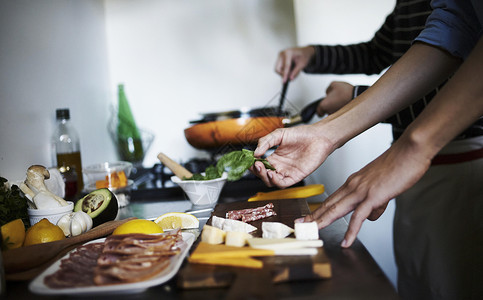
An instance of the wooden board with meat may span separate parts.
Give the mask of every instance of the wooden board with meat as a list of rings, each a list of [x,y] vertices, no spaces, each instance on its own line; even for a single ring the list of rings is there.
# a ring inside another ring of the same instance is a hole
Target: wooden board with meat
[[[118,235],[92,241],[77,248],[56,262],[31,282],[29,288],[33,293],[47,295],[97,295],[141,292],[150,287],[161,284],[169,280],[177,273],[195,238],[193,233],[176,231],[171,233],[155,235],[135,234]]]
[[[247,246],[238,248],[221,245],[209,245],[198,240],[193,248],[189,261],[180,271],[178,278],[178,286],[185,289],[198,288],[231,286],[232,289],[244,285],[238,282],[249,278],[261,280],[269,279],[273,283],[312,279],[327,279],[332,277],[330,263],[323,249],[321,240],[318,248],[311,248],[315,251],[315,255],[302,255],[294,254],[299,250],[308,250],[306,249],[285,249],[294,250],[292,255],[277,255],[277,250],[269,254],[261,252],[263,256],[251,256],[255,249]],[[224,220],[235,219],[241,220],[243,214],[255,216],[259,212],[263,212],[263,217],[247,222],[248,226],[254,226],[255,230],[249,233],[254,237],[253,241],[285,242],[298,243],[306,242],[314,244],[315,241],[306,241],[296,240],[291,232],[285,239],[262,239],[262,224],[269,222],[281,224],[294,228],[294,220],[311,213],[305,199],[283,199],[272,201],[221,203],[216,206],[207,224],[220,227],[220,224],[213,224]],[[214,265],[200,263],[196,263],[198,256],[203,263],[203,255],[206,255],[206,261],[214,261],[218,258],[222,264],[226,261],[226,265]],[[237,268],[235,257],[228,252],[240,253],[240,264]]]

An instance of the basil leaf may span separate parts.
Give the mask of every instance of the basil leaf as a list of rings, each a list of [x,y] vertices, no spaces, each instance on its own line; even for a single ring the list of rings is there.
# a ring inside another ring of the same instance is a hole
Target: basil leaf
[[[205,171],[205,176],[198,174],[193,174],[193,177],[189,178],[183,178],[183,180],[206,180],[215,179],[221,177],[224,172],[228,173],[227,181],[234,181],[239,180],[252,165],[257,161],[261,161],[267,169],[274,170],[276,169],[265,159],[255,158],[254,156],[254,152],[246,149],[243,149],[239,151],[233,151],[226,154],[221,157],[216,164],[216,166],[209,166]]]

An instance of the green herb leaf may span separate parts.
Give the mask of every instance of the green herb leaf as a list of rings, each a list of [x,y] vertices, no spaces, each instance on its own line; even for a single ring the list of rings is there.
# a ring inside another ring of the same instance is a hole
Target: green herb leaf
[[[27,210],[27,199],[23,195],[17,185],[13,185],[9,188],[7,184],[7,179],[0,177],[0,226],[19,218],[25,223],[23,224],[29,225],[29,220]]]
[[[190,178],[183,178],[183,180],[208,180],[213,179],[220,178],[224,172],[228,173],[227,181],[234,181],[239,180],[252,165],[257,161],[261,161],[267,169],[274,170],[276,169],[265,159],[257,158],[254,157],[254,151],[243,149],[239,151],[233,151],[228,153],[224,155],[220,158],[215,166],[209,166],[205,171],[205,176],[197,173],[192,175],[194,176]]]

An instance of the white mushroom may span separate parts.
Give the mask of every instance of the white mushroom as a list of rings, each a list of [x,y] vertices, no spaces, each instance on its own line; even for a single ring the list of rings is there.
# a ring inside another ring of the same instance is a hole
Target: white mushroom
[[[37,208],[34,202],[33,201],[34,196],[35,198],[35,194],[23,181],[19,186],[20,189],[25,195],[28,200],[28,202],[27,202],[30,208]]]
[[[40,193],[45,201],[45,196],[49,196],[55,200],[63,206],[68,205],[68,204],[65,200],[49,191],[45,185],[44,180],[50,178],[50,174],[48,170],[44,167],[39,165],[33,165],[28,168],[27,173],[27,177],[25,183],[36,195]],[[34,201],[35,203],[35,198]]]

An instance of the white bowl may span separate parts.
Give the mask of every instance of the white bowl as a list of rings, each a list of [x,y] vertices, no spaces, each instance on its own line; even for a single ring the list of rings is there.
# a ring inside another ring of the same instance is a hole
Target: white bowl
[[[74,203],[70,201],[67,201],[69,205],[65,206],[48,209],[37,209],[27,208],[31,226],[38,222],[44,218],[47,218],[52,224],[56,225],[59,219],[66,214],[71,213],[74,207]]]
[[[215,204],[218,200],[223,187],[226,182],[228,173],[224,172],[221,178],[210,180],[182,180],[176,176],[172,176],[171,179],[172,181],[180,186],[186,194],[191,202],[195,205],[202,206],[206,206]]]

